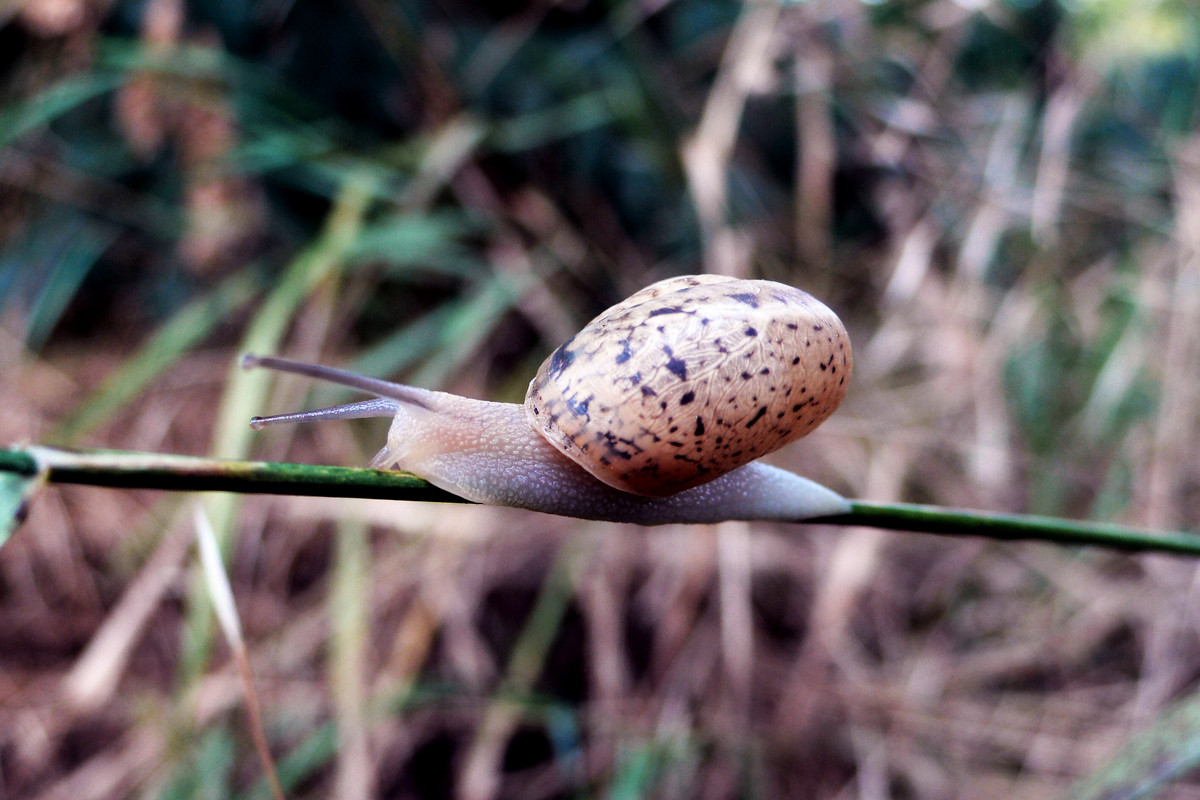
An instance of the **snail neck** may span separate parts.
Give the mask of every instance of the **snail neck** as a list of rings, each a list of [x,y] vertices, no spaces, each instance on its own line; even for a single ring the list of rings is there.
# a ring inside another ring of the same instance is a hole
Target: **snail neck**
[[[421,476],[435,485],[474,501],[488,503],[506,503],[522,473],[555,469],[554,462],[566,459],[526,424],[523,407],[516,404],[484,401],[440,392],[428,392],[426,405],[397,404],[385,448],[375,459],[372,466],[397,467]]]

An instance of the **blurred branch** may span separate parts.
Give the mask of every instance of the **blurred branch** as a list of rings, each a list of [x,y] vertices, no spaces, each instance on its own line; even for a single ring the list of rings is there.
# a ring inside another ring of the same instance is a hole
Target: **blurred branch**
[[[694,133],[683,145],[682,155],[693,200],[704,238],[705,270],[719,274],[744,276],[749,262],[748,253],[738,251],[735,230],[729,225],[727,176],[746,102],[764,83],[768,74],[775,28],[779,15],[779,6],[772,2],[749,2],[731,33],[719,69],[705,104],[704,112]]]
[[[115,451],[73,451],[37,446],[0,450],[0,471],[28,476],[44,474],[46,482],[125,488],[346,497],[438,502],[469,502],[408,473],[384,470],[268,462],[250,462],[184,456]],[[845,514],[803,521],[816,524],[855,525],[951,536],[971,535],[1005,541],[1037,540],[1066,545],[1089,545],[1121,550],[1200,555],[1200,533],[1137,530],[1117,525],[1069,520],[1055,517],[961,510],[936,506],[852,501],[852,509]]]

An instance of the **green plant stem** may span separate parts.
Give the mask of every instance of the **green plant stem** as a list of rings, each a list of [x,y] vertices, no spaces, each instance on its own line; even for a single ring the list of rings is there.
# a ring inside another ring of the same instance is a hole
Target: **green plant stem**
[[[1132,528],[1111,524],[1064,519],[1058,517],[965,510],[929,505],[897,503],[875,503],[853,500],[850,513],[808,520],[813,523],[864,526],[951,536],[979,536],[1003,541],[1036,540],[1065,545],[1091,545],[1130,551],[1152,551],[1200,556],[1200,534],[1187,532],[1159,531]]]
[[[408,473],[382,470],[269,462],[254,462],[185,456],[101,450],[71,450],[43,447],[0,450],[0,471],[32,475],[46,468],[48,482],[132,489],[154,489],[176,491],[219,491],[243,494],[279,494],[451,502],[468,502]]]
[[[251,462],[118,451],[82,451],[40,447],[0,450],[0,471],[32,476],[44,470],[48,482],[123,488],[351,497],[436,502],[469,502],[408,473],[371,469],[264,462]],[[973,511],[925,505],[853,501],[849,513],[796,522],[865,526],[951,536],[979,536],[999,540],[1036,540],[1068,545],[1090,545],[1122,550],[1200,555],[1200,534],[1141,530],[1115,525],[1040,516]]]

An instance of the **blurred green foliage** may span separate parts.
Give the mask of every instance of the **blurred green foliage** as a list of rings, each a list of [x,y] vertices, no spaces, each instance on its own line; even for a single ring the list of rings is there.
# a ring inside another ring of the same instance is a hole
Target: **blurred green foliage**
[[[253,268],[270,275],[315,231],[348,170],[366,169],[379,180],[379,203],[357,261],[372,270],[376,290],[360,299],[358,333],[367,341],[494,270],[489,249],[512,225],[527,241],[540,233],[512,219],[512,204],[525,192],[544,197],[583,242],[580,263],[538,265],[540,278],[573,283],[590,312],[621,295],[611,277],[620,271],[662,274],[692,270],[702,260],[702,241],[679,152],[701,111],[738,3],[698,0],[667,4],[650,14],[634,4],[492,5],[370,2],[358,5],[191,3],[174,26],[147,22],[165,2],[117,3],[97,24],[56,41],[14,17],[3,30],[9,56],[0,78],[5,106],[0,131],[11,173],[0,281],[4,299],[27,308],[27,342],[38,350],[61,320],[63,335],[145,329],[188,301],[222,270]],[[846,255],[877,252],[893,231],[879,192],[915,181],[914,201],[940,210],[948,237],[961,232],[976,169],[937,174],[924,159],[974,160],[1005,94],[1026,97],[1032,126],[1048,96],[1075,69],[1062,60],[1073,52],[1104,86],[1081,115],[1071,157],[1077,180],[1091,180],[1124,208],[1070,207],[1068,223],[1116,237],[1125,229],[1150,225],[1166,181],[1164,149],[1196,122],[1197,36],[1189,3],[1031,1],[981,4],[982,13],[948,17],[952,3],[785,3],[802,54],[807,36],[834,59],[838,80],[825,88],[837,122],[834,213],[829,232]],[[763,233],[759,262],[786,276],[800,255],[787,235],[787,198],[795,195],[794,88],[785,81],[747,107],[732,173],[729,218]],[[898,161],[868,154],[882,126],[896,126],[904,103],[922,103],[935,115],[916,130],[915,148]],[[461,148],[443,168],[472,171],[492,197],[472,196],[426,172],[439,147]],[[948,86],[921,83],[927,47],[944,47],[944,25],[957,26]],[[225,216],[219,254],[180,252],[205,213]],[[845,292],[878,280],[866,263],[834,258],[835,266],[799,263],[800,269],[832,269]],[[196,155],[185,134],[198,106],[229,141]],[[186,119],[147,121],[156,112],[130,111],[131,82],[151,80],[152,105]],[[243,182],[214,210],[188,192],[218,179]],[[100,231],[66,245],[47,233],[74,226]],[[1033,156],[1039,132],[1030,127],[1020,148]],[[1016,277],[1024,267],[996,263],[991,272]],[[1064,266],[1096,256],[1084,250],[1066,255]],[[1136,61],[1115,61],[1110,40]]]

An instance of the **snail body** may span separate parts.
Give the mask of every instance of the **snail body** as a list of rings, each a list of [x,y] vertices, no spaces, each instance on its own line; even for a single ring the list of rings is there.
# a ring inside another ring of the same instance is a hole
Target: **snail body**
[[[245,356],[244,363],[347,385],[376,395],[376,399],[312,412],[254,419],[253,426],[320,419],[392,416],[387,444],[370,463],[383,468],[398,466],[469,500],[589,519],[646,524],[701,523],[733,519],[800,519],[846,512],[849,502],[826,487],[754,459],[810,432],[841,402],[852,370],[852,354],[844,327],[833,312],[806,293],[782,284],[703,275],[669,279],[650,286],[600,315],[550,355],[532,382],[524,405],[488,402],[383,381],[334,369],[273,358]]]

